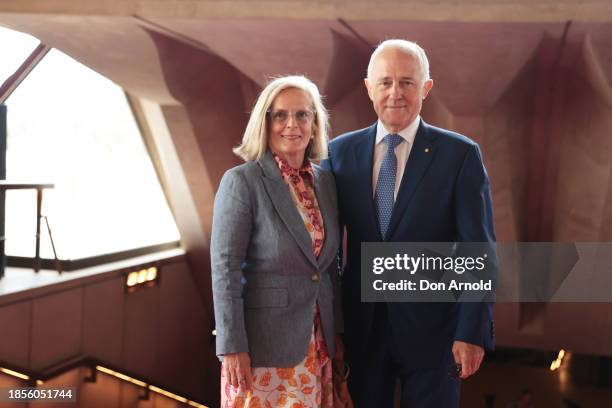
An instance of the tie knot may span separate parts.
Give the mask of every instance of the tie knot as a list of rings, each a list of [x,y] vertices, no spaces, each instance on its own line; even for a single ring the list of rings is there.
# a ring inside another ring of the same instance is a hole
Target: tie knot
[[[396,134],[389,134],[384,137],[384,139],[387,144],[389,149],[394,149],[398,145],[404,140],[400,135]]]

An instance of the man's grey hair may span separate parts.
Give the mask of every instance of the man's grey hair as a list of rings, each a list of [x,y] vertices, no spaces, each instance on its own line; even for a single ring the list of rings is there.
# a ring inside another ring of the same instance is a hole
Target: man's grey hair
[[[367,78],[370,79],[372,74],[373,66],[373,62],[381,52],[387,49],[395,49],[410,55],[416,57],[420,64],[422,75],[423,73],[423,81],[430,80],[429,63],[425,50],[415,42],[401,39],[389,39],[380,43],[371,55],[367,70]]]

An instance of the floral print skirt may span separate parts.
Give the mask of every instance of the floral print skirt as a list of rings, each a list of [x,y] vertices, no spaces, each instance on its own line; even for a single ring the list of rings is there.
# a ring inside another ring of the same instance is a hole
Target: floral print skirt
[[[313,330],[306,357],[297,366],[289,368],[257,367],[252,367],[253,385],[253,390],[247,393],[231,386],[223,375],[224,371],[222,366],[221,373],[221,407],[226,408],[270,408],[274,407],[299,408],[333,408],[332,364],[327,352],[321,327],[319,315],[317,309]]]

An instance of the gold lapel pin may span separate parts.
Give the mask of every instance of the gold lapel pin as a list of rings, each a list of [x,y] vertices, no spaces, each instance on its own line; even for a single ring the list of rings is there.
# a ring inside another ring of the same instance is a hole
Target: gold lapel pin
[[[426,153],[430,152],[429,151],[429,148],[425,148],[424,151]]]

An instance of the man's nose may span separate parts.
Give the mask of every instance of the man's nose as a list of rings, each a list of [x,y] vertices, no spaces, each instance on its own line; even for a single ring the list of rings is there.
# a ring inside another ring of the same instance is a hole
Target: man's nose
[[[395,98],[401,97],[403,95],[403,91],[401,87],[400,86],[399,82],[395,82],[391,85],[390,90],[390,95]]]

